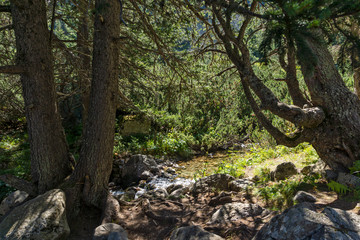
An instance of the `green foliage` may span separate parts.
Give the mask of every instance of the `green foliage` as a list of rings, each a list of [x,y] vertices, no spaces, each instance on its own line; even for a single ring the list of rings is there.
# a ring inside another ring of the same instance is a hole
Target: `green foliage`
[[[341,195],[344,195],[350,192],[351,190],[350,188],[345,185],[342,184],[332,180],[326,185],[330,188],[328,189],[330,189]]]
[[[11,174],[16,176],[22,178],[29,180],[30,172],[30,154],[29,145],[26,141],[28,136],[22,132],[17,131],[13,131],[5,135],[0,135],[0,175],[7,174]],[[0,201],[10,193],[15,189],[8,186],[4,183],[0,181]]]
[[[284,180],[278,182],[272,183],[267,182],[258,184],[255,188],[255,193],[263,199],[264,199],[267,205],[274,210],[282,210],[294,205],[293,198],[297,191],[301,190],[306,186],[310,186],[314,187],[320,178],[317,174],[313,176],[304,176],[306,177],[299,176],[290,179]]]
[[[359,175],[360,173],[360,160],[358,160],[354,162],[353,166],[349,168],[351,174],[355,174]]]

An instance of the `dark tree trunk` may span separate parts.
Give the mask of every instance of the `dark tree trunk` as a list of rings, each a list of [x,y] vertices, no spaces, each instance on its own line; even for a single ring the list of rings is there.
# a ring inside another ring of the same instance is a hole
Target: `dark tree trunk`
[[[25,108],[31,152],[31,166],[32,180],[38,187],[39,194],[57,186],[71,172],[68,149],[57,105],[53,69],[53,62],[46,16],[46,10],[45,1],[41,0],[14,0],[10,2],[16,39],[17,55],[17,64],[25,70],[21,75],[21,79],[25,104]]]
[[[119,17],[120,7],[119,1],[115,0],[96,0],[96,8],[93,49],[93,65],[89,110],[84,137],[81,149],[79,163],[76,168],[72,178],[85,183],[82,193],[83,199],[87,204],[102,207],[108,196],[108,182],[112,168],[114,137],[115,119],[118,91],[118,76],[119,52],[117,44],[117,40],[120,32],[120,21]]]
[[[90,81],[91,59],[90,55],[91,53],[90,48],[88,44],[89,38],[89,18],[88,14],[89,6],[90,5],[89,0],[80,0],[79,3],[79,10],[80,14],[79,25],[77,35],[77,46],[79,54],[80,63],[79,70],[79,78],[81,94],[82,110],[82,120],[83,128],[85,131],[85,126],[89,107],[90,89]]]

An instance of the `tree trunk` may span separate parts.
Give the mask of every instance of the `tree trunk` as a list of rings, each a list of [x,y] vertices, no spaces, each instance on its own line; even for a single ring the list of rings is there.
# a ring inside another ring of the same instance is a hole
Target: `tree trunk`
[[[31,153],[31,166],[32,180],[38,187],[39,194],[57,186],[71,172],[68,149],[57,105],[53,69],[53,62],[46,16],[46,10],[45,1],[41,0],[13,0],[11,3],[11,10],[16,38],[17,56],[17,64],[21,67],[25,69],[25,73],[21,74],[21,80],[22,84]]]
[[[93,65],[91,88],[89,110],[84,137],[81,149],[79,163],[76,168],[72,178],[84,183],[82,195],[83,199],[87,204],[102,207],[108,196],[108,181],[112,170],[114,138],[115,118],[118,92],[119,56],[119,52],[117,42],[120,32],[120,23],[119,14],[120,10],[119,1],[115,0],[96,0],[96,7],[93,50]]]
[[[321,158],[333,168],[342,171],[346,171],[353,165],[354,161],[360,159],[360,151],[359,147],[360,141],[360,100],[355,94],[346,87],[344,82],[337,70],[331,55],[326,46],[326,45],[309,37],[304,36],[313,53],[317,56],[317,64],[314,69],[309,69],[307,65],[300,61],[304,78],[310,93],[313,105],[321,107],[324,111],[326,116],[324,121],[318,127],[312,130],[316,133],[312,143]]]
[[[88,110],[89,106],[90,90],[90,79],[91,59],[90,55],[91,53],[89,45],[88,47],[89,35],[89,29],[88,31],[89,23],[88,11],[89,9],[89,0],[79,0],[79,10],[80,14],[79,25],[77,35],[77,46],[79,54],[80,63],[79,70],[79,80],[81,93],[82,111],[82,118],[83,130],[85,130],[85,126],[87,118]]]

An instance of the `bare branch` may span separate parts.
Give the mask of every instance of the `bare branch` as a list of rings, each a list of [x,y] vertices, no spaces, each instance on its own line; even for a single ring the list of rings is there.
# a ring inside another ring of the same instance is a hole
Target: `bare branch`
[[[11,74],[20,74],[25,73],[25,69],[22,67],[14,65],[7,65],[5,66],[0,66],[0,73]]]
[[[19,190],[23,191],[27,193],[31,196],[36,196],[37,194],[37,187],[31,183],[25,180],[9,174],[5,174],[7,175],[2,175],[0,176],[0,180],[13,187]]]

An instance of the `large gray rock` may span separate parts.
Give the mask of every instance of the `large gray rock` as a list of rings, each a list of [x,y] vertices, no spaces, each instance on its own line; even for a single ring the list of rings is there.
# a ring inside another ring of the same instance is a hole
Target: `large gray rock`
[[[24,202],[29,195],[25,192],[17,190],[18,191],[13,192],[1,202],[0,207],[0,217],[4,215],[12,209],[18,205]]]
[[[324,240],[331,239],[354,240],[360,240],[360,217],[354,213],[332,208],[326,207],[321,213],[317,212],[314,204],[305,202],[297,205],[284,211],[283,213],[272,218],[268,223],[263,226],[253,239],[254,240],[272,239],[273,240],[285,240],[289,239],[296,240]]]
[[[99,226],[95,229],[93,237],[93,240],[128,240],[126,231],[120,226],[120,225],[112,223],[107,223]]]
[[[196,194],[213,190],[224,191],[228,191],[230,190],[229,183],[235,179],[235,178],[228,174],[215,174],[210,176],[202,178],[195,182],[192,187],[190,191],[194,194]]]
[[[183,227],[179,228],[172,232],[170,239],[171,240],[223,240],[225,239],[215,234],[208,232],[204,230],[198,226],[189,226],[187,227]]]
[[[128,185],[134,182],[138,182],[141,178],[143,174],[145,171],[154,172],[158,171],[158,166],[156,162],[153,158],[150,157],[145,155],[137,154],[138,155],[133,155],[127,162],[126,161],[122,170],[122,182],[124,185]]]
[[[278,181],[281,180],[285,180],[285,179],[290,177],[298,173],[295,165],[291,162],[285,162],[280,164],[279,164],[274,171],[273,174],[274,179]]]
[[[269,214],[271,212],[267,210],[256,204],[233,202],[235,203],[228,203],[224,205],[218,210],[214,213],[209,224],[220,224],[235,223],[235,222],[244,218],[251,217],[263,217]]]
[[[337,182],[347,186],[355,188],[359,188],[360,186],[360,178],[351,174],[346,173],[342,172],[341,171],[338,175]]]
[[[15,240],[24,240],[28,239],[35,240],[65,240],[70,232],[65,213],[65,193],[61,190],[55,189],[49,191],[44,194],[37,197],[12,210],[10,214],[4,218],[0,225],[0,239]]]

